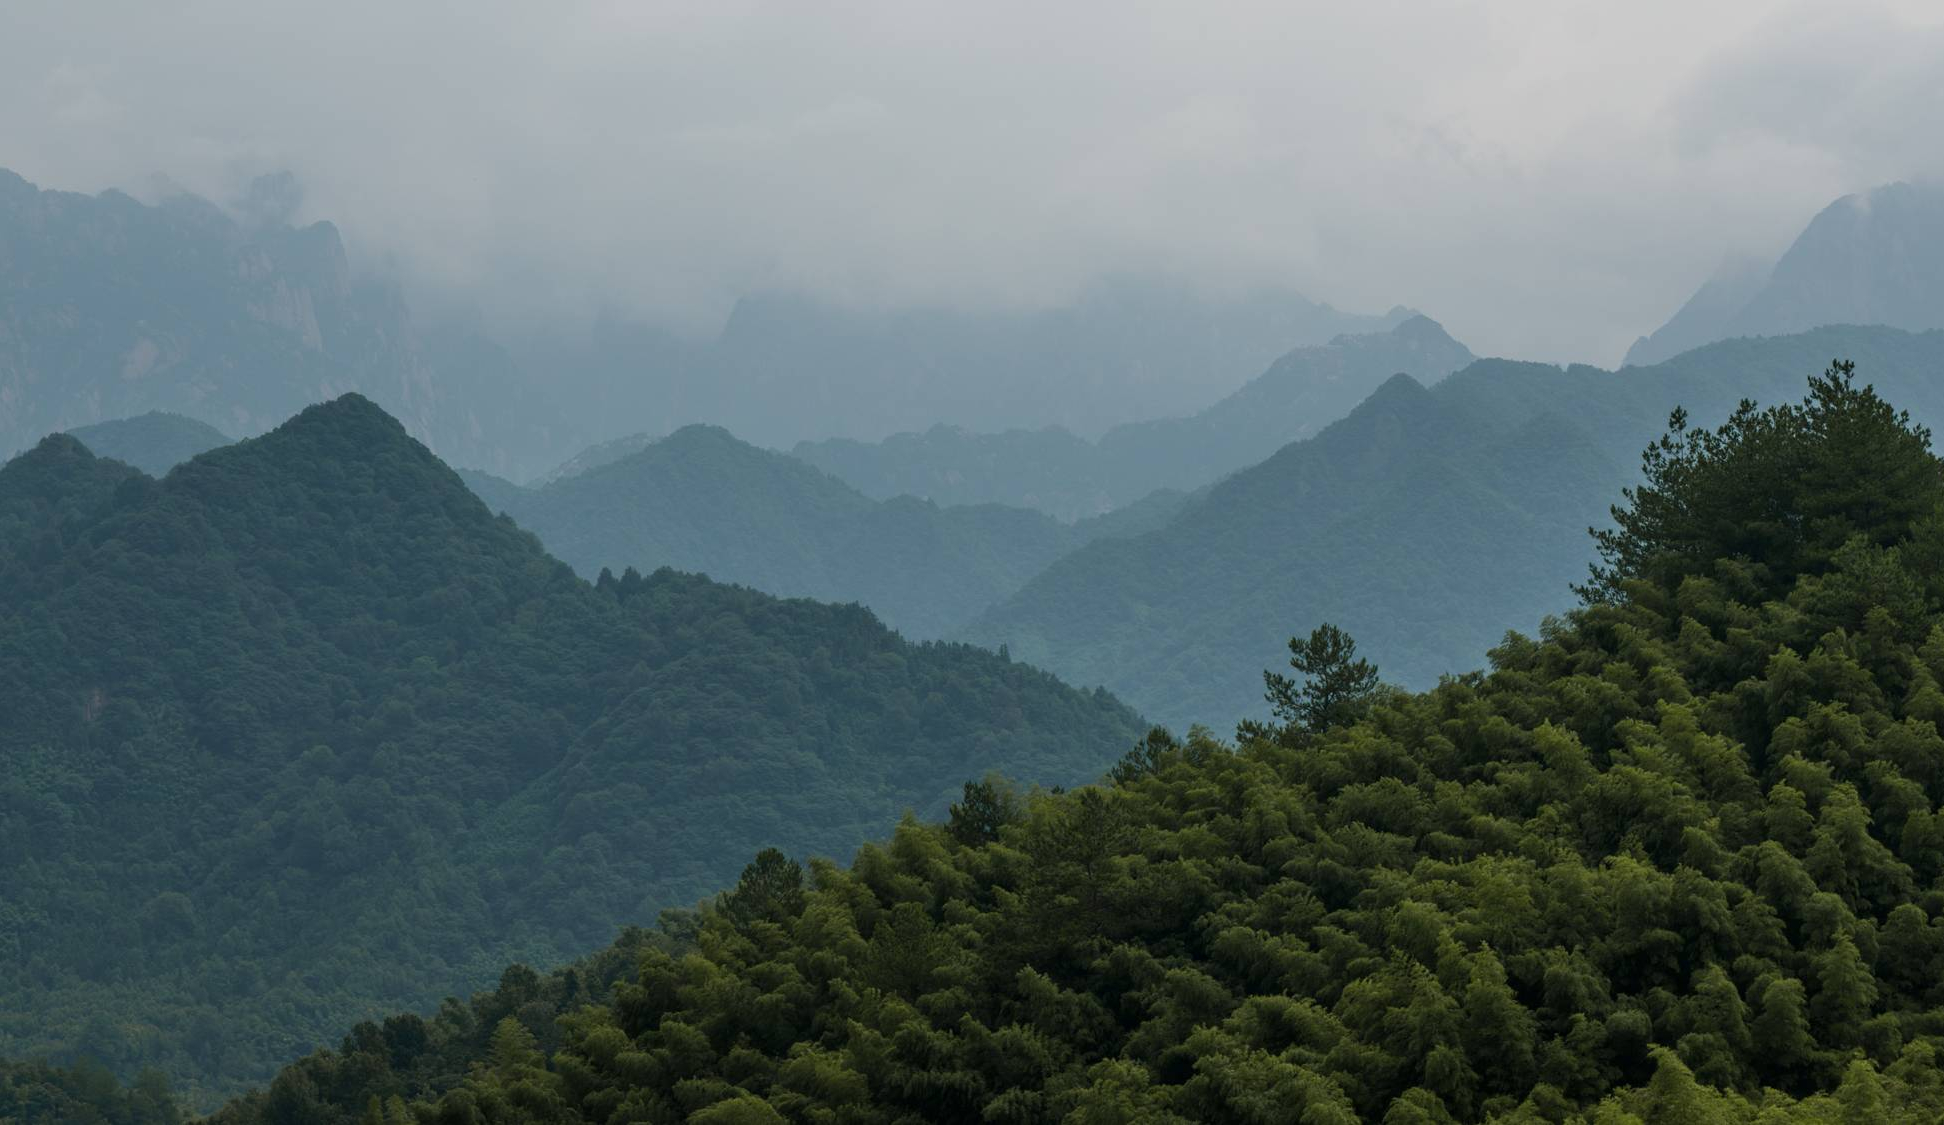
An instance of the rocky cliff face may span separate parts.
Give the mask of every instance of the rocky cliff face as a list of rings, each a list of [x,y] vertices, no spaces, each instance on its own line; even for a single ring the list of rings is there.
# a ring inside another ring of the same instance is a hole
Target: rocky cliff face
[[[480,453],[480,427],[421,340],[402,297],[393,286],[355,277],[337,228],[326,222],[294,227],[279,216],[242,219],[205,201],[184,196],[151,206],[113,190],[96,196],[42,190],[13,174],[0,170],[0,456],[26,448],[46,433],[157,410],[184,414],[241,437],[259,433],[310,403],[356,390],[380,403],[441,454],[466,462]]]

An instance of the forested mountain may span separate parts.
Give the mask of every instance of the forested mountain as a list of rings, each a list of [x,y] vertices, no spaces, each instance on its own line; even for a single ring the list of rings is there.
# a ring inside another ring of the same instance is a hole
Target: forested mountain
[[[1944,1111],[1944,602],[1944,473],[1921,430],[1836,369],[1799,405],[1738,411],[1717,431],[1677,426],[1648,452],[1646,478],[1601,548],[1592,601],[1532,637],[1508,635],[1484,672],[1449,678],[1422,695],[1376,688],[1331,629],[1292,646],[1307,672],[1282,716],[1238,743],[1154,733],[1098,786],[1026,795],[994,781],[969,784],[943,824],[907,820],[847,866],[762,852],[714,906],[650,939],[631,933],[585,977],[605,983],[616,960],[639,962],[608,989],[511,969],[497,990],[423,1021],[366,1024],[216,1115],[218,1125],[393,1123],[1158,1123],[1212,1122],[1788,1125],[1936,1122]]]
[[[1585,575],[1584,528],[1604,521],[1609,498],[1635,477],[1634,453],[1680,404],[1697,420],[1719,419],[1746,395],[1770,402],[1787,393],[1802,373],[1836,355],[1852,355],[1873,381],[1926,419],[1944,420],[1944,333],[1910,334],[1891,329],[1835,328],[1794,337],[1725,341],[1653,367],[1610,371],[1485,360],[1427,389],[1408,378],[1393,379],[1341,422],[1220,483],[1159,530],[1131,540],[1082,548],[1060,560],[962,634],[1082,683],[1103,683],[1155,720],[1225,724],[1260,710],[1252,673],[1272,661],[1293,624],[1326,618],[1348,628],[1399,683],[1422,688],[1453,668],[1473,667],[1509,625],[1530,625],[1569,602],[1568,586]]]
[[[1066,784],[1097,776],[1139,733],[1134,715],[1103,693],[1076,693],[1041,672],[967,646],[905,644],[862,609],[788,601],[667,571],[585,583],[511,521],[496,517],[394,419],[355,394],[307,410],[269,434],[201,454],[158,481],[56,434],[0,469],[0,915],[0,1056],[95,1057],[124,1073],[159,1065],[197,1101],[255,1078],[358,1018],[483,985],[513,958],[554,965],[612,938],[615,928],[718,889],[759,846],[841,855],[907,808],[940,811],[961,780],[995,768]]]
[[[546,548],[588,577],[607,569],[674,567],[776,594],[864,604],[892,627],[920,639],[943,636],[1009,595],[1058,557],[1095,538],[1134,535],[1165,520],[1176,501],[1164,495],[1126,514],[1063,525],[1044,513],[989,504],[946,507],[905,496],[877,502],[797,458],[752,447],[719,427],[691,426],[613,460],[587,455],[588,467],[530,491],[482,474],[462,474],[483,500],[538,535]]]
[[[158,478],[176,465],[206,451],[228,444],[231,439],[213,427],[182,415],[162,412],[151,412],[130,418],[111,420],[75,428],[69,432],[95,455],[123,462]]]
[[[1885,325],[1916,331],[1944,328],[1944,183],[1896,183],[1839,199],[1818,214],[1770,271],[1741,265],[1708,282],[1662,329],[1637,341],[1626,357],[1627,364],[1652,364],[1707,342],[1743,336],[1783,335],[1834,324]]]
[[[1472,354],[1427,317],[1412,315],[1383,332],[1340,336],[1327,343],[1293,349],[1240,389],[1191,416],[1119,425],[1092,444],[1061,428],[980,434],[949,426],[895,436],[873,444],[838,439],[797,445],[794,453],[877,498],[909,493],[947,504],[994,502],[1036,508],[1070,520],[1098,514],[1133,502],[1160,488],[1191,490],[1266,458],[1284,445],[1310,435],[1345,414],[1393,374],[1408,373],[1429,384],[1472,361]]]

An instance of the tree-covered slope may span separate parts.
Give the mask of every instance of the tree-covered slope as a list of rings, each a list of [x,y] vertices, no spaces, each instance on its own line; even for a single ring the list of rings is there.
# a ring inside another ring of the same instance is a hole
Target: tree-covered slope
[[[216,1115],[219,1125],[389,1123],[1183,1123],[1724,1125],[1936,1122],[1944,1110],[1944,570],[1944,468],[1921,431],[1838,370],[1799,405],[1737,412],[1721,430],[1678,429],[1657,445],[1602,555],[1596,600],[1492,651],[1490,670],[1449,678],[1424,694],[1370,687],[1326,629],[1312,637],[1287,724],[1262,727],[1241,743],[1153,734],[1095,787],[1023,795],[998,782],[970,784],[943,824],[908,819],[846,866],[762,853],[712,907],[650,941],[627,935],[639,972],[578,1008],[514,975],[520,1010],[495,993],[442,1017],[422,1038],[363,1028]]]
[[[129,418],[115,419],[73,429],[68,432],[97,456],[123,462],[157,478],[164,475],[176,465],[197,455],[227,444],[232,440],[215,428],[186,416],[156,411]]]
[[[961,634],[1084,683],[1102,683],[1160,722],[1226,724],[1258,710],[1252,671],[1273,661],[1292,623],[1327,618],[1348,627],[1399,683],[1424,688],[1448,670],[1474,666],[1509,625],[1528,625],[1566,604],[1588,561],[1582,529],[1605,520],[1609,498],[1633,478],[1634,453],[1679,404],[1698,420],[1720,419],[1745,395],[1772,401],[1832,355],[1852,355],[1872,379],[1927,420],[1944,418],[1944,334],[1844,328],[1791,337],[1723,342],[1655,366],[1618,372],[1483,360],[1427,390],[1408,379],[1393,380],[1340,422],[1217,484],[1161,529],[1127,541],[1086,546],[1061,559]]]
[[[1076,693],[1036,670],[966,646],[905,644],[862,609],[783,600],[670,572],[585,584],[511,521],[493,516],[444,465],[369,401],[351,395],[308,410],[268,435],[201,454],[157,482],[57,434],[0,471],[0,869],[0,1055],[94,1056],[123,1072],[158,1064],[198,1099],[255,1078],[359,1016],[416,1005],[486,982],[510,958],[557,964],[610,938],[616,925],[707,894],[763,844],[838,854],[904,808],[940,809],[961,778],[996,767],[1067,783],[1096,775],[1136,733],[1135,717],[1103,693]]]
[[[942,425],[925,432],[900,434],[874,444],[842,440],[800,443],[793,452],[872,496],[917,495],[945,504],[994,502],[1037,508],[1071,521],[1128,505],[1159,489],[1192,490],[1263,459],[1290,442],[1309,436],[1347,413],[1393,374],[1407,373],[1429,384],[1471,362],[1472,354],[1430,319],[1414,314],[1381,332],[1345,336],[1287,352],[1249,383],[1194,415],[1118,425],[1091,444],[1062,429],[975,434]]]
[[[690,426],[625,456],[561,477],[538,489],[523,490],[477,473],[465,477],[487,503],[536,533],[549,550],[589,577],[606,569],[673,567],[777,594],[865,604],[888,624],[912,637],[944,636],[1012,593],[1059,556],[1093,538],[1134,533],[1166,512],[1167,498],[1157,498],[1149,512],[1067,526],[1040,512],[989,504],[946,507],[905,496],[878,502],[794,457],[755,448],[717,427]]]

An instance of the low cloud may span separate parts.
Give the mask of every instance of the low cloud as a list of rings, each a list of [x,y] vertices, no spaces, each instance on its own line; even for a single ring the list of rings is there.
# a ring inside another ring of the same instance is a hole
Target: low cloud
[[[1283,283],[1346,308],[1423,307],[1482,353],[1612,362],[1730,254],[1772,254],[1828,199],[1884,180],[1939,173],[1944,41],[1927,4],[1826,9],[1765,4],[1381,3],[1325,6],[1064,4],[387,4],[358,0],[306,11],[253,3],[59,5],[30,0],[0,17],[0,162],[51,188],[143,187],[155,173],[222,200],[262,171],[289,168],[304,185],[303,213],[338,220],[362,262],[389,262],[421,283],[472,287],[506,309],[547,311],[604,305],[706,329],[739,293],[782,286],[858,303],[1029,304],[1058,301],[1104,275],[1159,272],[1219,288]]]

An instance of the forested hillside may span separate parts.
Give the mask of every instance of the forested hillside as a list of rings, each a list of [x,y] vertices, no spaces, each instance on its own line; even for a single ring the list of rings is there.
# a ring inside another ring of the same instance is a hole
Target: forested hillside
[[[130,418],[115,419],[73,429],[68,432],[97,456],[123,462],[155,477],[163,476],[174,466],[199,454],[229,443],[230,439],[214,427],[179,414],[151,412]]]
[[[623,937],[640,970],[589,1005],[564,1002],[565,981],[512,970],[497,991],[423,1023],[367,1025],[216,1116],[223,1125],[281,1122],[855,1122],[1646,1123],[1934,1122],[1944,1115],[1944,690],[1944,470],[1925,433],[1839,369],[1815,380],[1801,404],[1739,410],[1718,430],[1676,425],[1647,451],[1645,478],[1601,537],[1587,605],[1494,649],[1490,667],[1416,694],[1378,687],[1331,629],[1291,646],[1304,677],[1281,682],[1284,708],[1240,743],[1154,733],[1097,787],[1025,794],[995,780],[969,784],[942,824],[907,820],[847,866],[763,852],[701,918],[680,918],[658,939]]]
[[[1092,539],[1136,534],[1165,520],[1173,502],[1165,495],[1132,512],[1065,525],[1040,512],[990,504],[947,507],[906,496],[879,502],[795,458],[750,446],[718,427],[691,426],[625,455],[561,477],[538,489],[526,490],[481,474],[462,474],[483,500],[537,534],[547,549],[588,577],[607,569],[673,567],[777,594],[865,604],[891,627],[917,639],[945,636],[1015,591],[1060,556]]]
[[[962,778],[996,768],[1065,784],[1096,777],[1139,733],[1134,715],[1104,694],[1072,691],[1042,672],[966,646],[905,644],[864,610],[785,600],[670,572],[582,581],[510,521],[493,516],[445,466],[367,399],[349,396],[308,410],[266,436],[204,453],[157,481],[57,434],[0,469],[0,910],[0,1056],[94,1057],[126,1075],[156,1065],[196,1102],[267,1073],[357,1019],[484,985],[511,959],[555,965],[611,939],[616,927],[715,891],[758,846],[842,855],[908,808],[940,812]]]
[[[1266,458],[1282,446],[1311,435],[1347,413],[1393,374],[1408,373],[1429,384],[1471,362],[1472,354],[1427,317],[1412,315],[1381,332],[1347,335],[1289,351],[1244,386],[1193,415],[1118,425],[1091,443],[1059,427],[981,434],[941,425],[921,433],[901,433],[876,444],[837,439],[797,444],[794,453],[876,498],[913,494],[945,504],[997,503],[1036,508],[1072,521],[1130,504],[1159,489],[1192,490]]]
[[[1884,390],[1925,420],[1944,420],[1944,334],[1846,328],[1782,338],[1726,341],[1651,367],[1620,372],[1483,360],[1427,390],[1408,378],[1393,380],[1335,426],[1221,482],[1159,530],[1127,541],[1089,546],[1063,558],[962,634],[1082,683],[1103,683],[1153,719],[1182,727],[1197,721],[1221,726],[1258,711],[1253,672],[1275,660],[1290,624],[1327,618],[1350,630],[1396,682],[1422,689],[1451,669],[1475,666],[1509,626],[1531,628],[1547,612],[1564,608],[1585,569],[1584,528],[1605,521],[1610,498],[1635,478],[1634,453],[1681,403],[1697,421],[1720,420],[1744,395],[1771,401],[1788,395],[1803,371],[1847,354]]]

